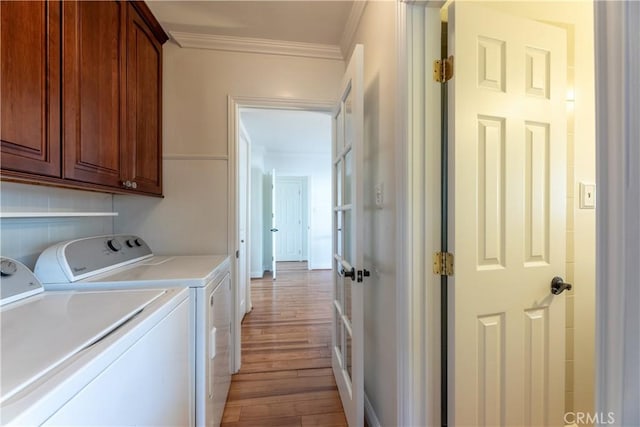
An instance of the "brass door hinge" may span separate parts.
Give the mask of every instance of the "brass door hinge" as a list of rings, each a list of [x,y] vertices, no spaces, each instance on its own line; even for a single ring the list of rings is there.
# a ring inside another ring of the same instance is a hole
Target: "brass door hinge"
[[[451,276],[454,274],[454,256],[452,253],[444,252],[437,252],[433,254],[433,273],[438,275]]]
[[[433,75],[434,81],[444,83],[451,79],[453,76],[453,56],[448,56],[450,57],[439,60],[434,60]]]

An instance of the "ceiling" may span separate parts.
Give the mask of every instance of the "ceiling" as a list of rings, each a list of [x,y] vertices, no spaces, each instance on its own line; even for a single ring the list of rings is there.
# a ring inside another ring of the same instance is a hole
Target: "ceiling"
[[[242,0],[228,1],[219,0],[207,1],[178,1],[146,0],[149,7],[167,32],[175,31],[211,35],[266,39],[284,41],[335,45],[339,45],[354,1],[300,0],[279,1],[269,0],[247,1]]]
[[[301,153],[314,154],[331,154],[331,134],[332,130],[331,115],[327,113],[291,110],[257,109],[240,109],[240,119],[251,139],[252,147],[262,147],[266,153],[278,153],[297,154]]]

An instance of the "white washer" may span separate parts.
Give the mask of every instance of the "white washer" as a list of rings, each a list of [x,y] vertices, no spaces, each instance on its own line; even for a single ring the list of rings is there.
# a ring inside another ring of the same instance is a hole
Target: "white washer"
[[[40,255],[34,272],[48,290],[89,289],[121,289],[161,287],[178,287],[189,288],[191,325],[190,336],[192,371],[190,377],[195,397],[193,409],[195,424],[199,426],[216,426],[220,424],[231,380],[231,297],[230,261],[227,255],[182,256],[154,256],[148,245],[140,237],[131,235],[115,235],[94,237],[62,242],[47,249]]]
[[[157,289],[135,290],[45,292],[33,273],[21,263],[7,258],[0,258],[1,329],[0,334],[0,425],[157,425],[161,424],[184,425],[193,423],[192,396],[189,381],[189,342],[186,336],[189,325],[189,302],[187,289]]]

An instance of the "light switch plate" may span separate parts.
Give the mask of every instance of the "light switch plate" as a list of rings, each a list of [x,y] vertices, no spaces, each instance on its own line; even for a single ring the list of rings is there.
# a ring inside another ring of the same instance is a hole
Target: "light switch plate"
[[[596,188],[595,184],[580,183],[580,209],[594,209],[596,201]]]
[[[384,205],[384,187],[382,183],[379,184],[375,186],[375,203],[377,207],[377,208],[382,209]]]

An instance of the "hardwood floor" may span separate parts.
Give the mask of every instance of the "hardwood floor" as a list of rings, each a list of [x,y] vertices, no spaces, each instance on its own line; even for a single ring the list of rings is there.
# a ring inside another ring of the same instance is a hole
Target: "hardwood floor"
[[[279,263],[277,281],[272,281],[271,276],[252,281],[253,311],[245,316],[242,326],[242,366],[240,372],[233,377],[222,423],[222,427],[241,426],[347,426],[346,420],[331,369],[330,347],[331,343],[331,271],[306,271],[306,263]]]

